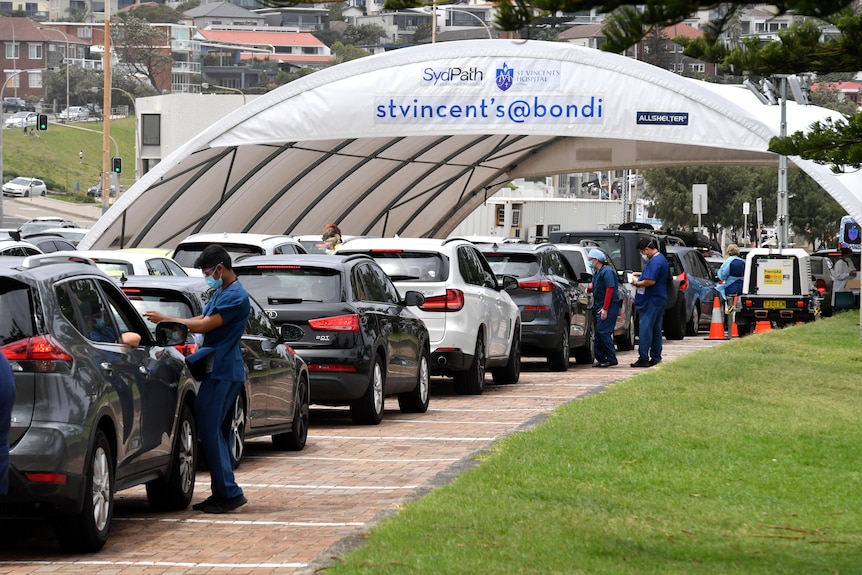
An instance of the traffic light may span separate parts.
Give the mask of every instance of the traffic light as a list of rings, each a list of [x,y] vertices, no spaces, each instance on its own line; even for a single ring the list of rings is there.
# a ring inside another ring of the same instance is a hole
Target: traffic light
[[[112,157],[112,166],[113,172],[118,174],[122,173],[122,159],[118,157],[114,157],[113,159]]]
[[[48,118],[47,114],[39,114],[37,121],[37,130],[43,131],[48,129]]]

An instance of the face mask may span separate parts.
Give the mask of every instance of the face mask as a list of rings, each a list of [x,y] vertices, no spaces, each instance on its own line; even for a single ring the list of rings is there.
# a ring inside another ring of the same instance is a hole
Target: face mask
[[[95,327],[100,328],[104,328],[106,324],[105,318],[101,317],[96,319],[94,323]]]
[[[217,290],[221,288],[223,283],[221,278],[215,279],[213,274],[205,278],[207,285],[212,289]]]
[[[588,269],[591,271],[595,271],[595,266],[593,262],[589,260],[588,265]]]
[[[643,254],[641,254],[641,258],[643,263],[647,263],[649,261],[649,257],[647,255]]]

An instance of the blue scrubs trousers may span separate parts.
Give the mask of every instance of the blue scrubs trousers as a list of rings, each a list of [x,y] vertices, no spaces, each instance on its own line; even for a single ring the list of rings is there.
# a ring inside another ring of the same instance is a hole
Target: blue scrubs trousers
[[[663,317],[666,305],[665,299],[664,300],[650,301],[643,307],[638,308],[639,324],[639,343],[638,345],[639,361],[660,361],[662,358],[662,337]]]
[[[236,482],[230,455],[230,423],[234,402],[244,382],[240,381],[234,382],[215,379],[208,374],[201,384],[195,406],[196,421],[202,446],[210,473],[212,493],[217,497],[228,499],[244,494]]]

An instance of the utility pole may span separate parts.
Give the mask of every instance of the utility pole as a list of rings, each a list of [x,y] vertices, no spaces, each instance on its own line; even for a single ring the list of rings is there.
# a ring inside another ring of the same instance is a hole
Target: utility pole
[[[110,153],[110,126],[111,104],[111,71],[110,32],[110,12],[108,11],[104,24],[104,48],[103,61],[104,79],[103,88],[104,92],[103,101],[103,156],[101,180],[102,202],[102,213],[104,214],[108,209],[110,186],[110,176],[112,169]]]

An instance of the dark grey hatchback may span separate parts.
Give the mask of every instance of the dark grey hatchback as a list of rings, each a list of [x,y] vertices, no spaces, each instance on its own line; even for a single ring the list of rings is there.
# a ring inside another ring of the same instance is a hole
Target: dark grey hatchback
[[[185,509],[193,495],[196,465],[196,429],[193,414],[196,387],[181,354],[171,345],[188,337],[184,324],[160,322],[153,336],[128,299],[108,276],[85,260],[45,254],[26,258],[0,258],[0,350],[13,366],[17,390],[10,433],[10,481],[8,497],[0,499],[0,517],[41,516],[52,519],[57,537],[63,549],[76,552],[95,552],[108,540],[116,491],[144,484],[152,507],[169,510]],[[140,335],[140,343],[135,342],[130,332]]]
[[[592,299],[585,291],[580,282],[590,281],[589,278],[579,278],[570,263],[554,244],[525,244],[504,243],[500,244],[478,244],[479,248],[498,277],[506,275],[514,276],[518,281],[518,286],[507,290],[512,299],[519,308],[521,317],[521,345],[522,355],[546,355],[549,369],[557,371],[568,370],[571,351],[578,363],[592,364],[594,357],[595,326],[591,318]]]

